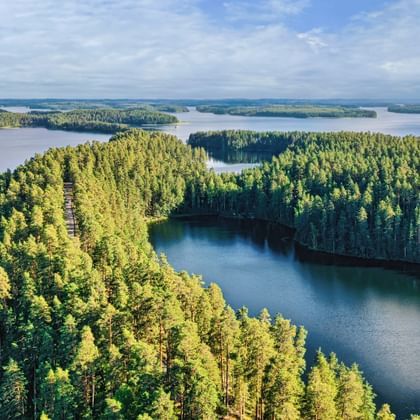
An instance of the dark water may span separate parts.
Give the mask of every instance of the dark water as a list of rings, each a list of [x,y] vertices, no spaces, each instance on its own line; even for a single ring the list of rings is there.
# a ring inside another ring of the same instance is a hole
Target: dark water
[[[192,273],[202,274],[206,283],[217,282],[221,287],[229,304],[236,309],[246,305],[254,316],[264,307],[268,308],[272,315],[279,312],[299,325],[304,325],[309,332],[308,341],[308,362],[312,361],[316,349],[320,347],[326,352],[334,351],[347,363],[357,362],[378,394],[377,403],[389,402],[399,418],[407,418],[410,413],[420,411],[420,273],[405,274],[395,270],[368,267],[329,265],[323,263],[321,258],[314,259],[319,263],[310,262],[296,251],[286,232],[260,224],[203,218],[192,220],[172,220],[152,226],[150,230],[151,240],[157,252],[166,254],[170,263],[178,270],[186,270]]]

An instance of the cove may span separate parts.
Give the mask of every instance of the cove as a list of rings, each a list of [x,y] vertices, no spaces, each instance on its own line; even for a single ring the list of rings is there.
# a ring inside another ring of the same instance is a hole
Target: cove
[[[202,274],[205,283],[215,282],[221,287],[227,301],[235,310],[247,305],[251,315],[256,315],[266,306],[272,315],[280,313],[298,325],[304,325],[309,333],[307,341],[307,363],[311,364],[317,349],[321,347],[324,352],[336,352],[339,358],[347,363],[357,362],[378,394],[377,404],[388,401],[399,418],[407,418],[411,412],[420,412],[420,297],[420,273],[414,268],[411,273],[376,267],[367,267],[327,263],[322,256],[308,259],[295,245],[288,232],[261,222],[238,221],[209,217],[184,219],[173,219],[150,226],[150,240],[157,252],[166,254],[169,262],[177,271],[185,270],[191,273]]]

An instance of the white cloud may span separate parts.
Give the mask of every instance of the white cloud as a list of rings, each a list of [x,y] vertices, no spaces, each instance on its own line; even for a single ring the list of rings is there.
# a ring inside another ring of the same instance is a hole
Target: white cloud
[[[323,32],[321,28],[315,28],[307,32],[302,33],[298,33],[297,36],[298,38],[303,40],[315,50],[328,46],[327,42],[324,40],[322,36]]]
[[[307,1],[277,0],[264,0],[252,3],[243,0],[224,3],[231,25],[216,24],[200,8],[200,0],[64,0],[58,4],[55,0],[15,0],[0,2],[0,97],[188,97],[389,97],[420,97],[420,26],[420,0],[398,0],[376,12],[358,16],[339,32],[329,33],[319,28],[299,33],[287,27],[288,16],[299,14],[306,5]],[[234,23],[245,20],[244,26]]]

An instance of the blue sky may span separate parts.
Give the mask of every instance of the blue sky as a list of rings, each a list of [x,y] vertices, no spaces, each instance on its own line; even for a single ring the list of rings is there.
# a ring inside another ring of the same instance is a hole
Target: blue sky
[[[0,97],[100,97],[167,98],[273,97],[282,98],[376,98],[420,99],[420,0],[211,0],[61,0],[15,0],[0,2]]]
[[[299,31],[308,31],[316,27],[322,27],[326,30],[338,30],[350,22],[353,17],[363,13],[367,13],[380,10],[389,2],[382,0],[324,0],[277,2],[296,6],[296,12],[289,14],[286,24],[292,29]],[[258,1],[247,0],[243,1],[237,1],[215,0],[210,1],[202,0],[199,5],[205,13],[215,20],[230,24],[228,9],[229,3],[240,4],[244,7],[255,7]],[[252,18],[247,22],[252,24]],[[256,18],[254,14],[253,18]]]

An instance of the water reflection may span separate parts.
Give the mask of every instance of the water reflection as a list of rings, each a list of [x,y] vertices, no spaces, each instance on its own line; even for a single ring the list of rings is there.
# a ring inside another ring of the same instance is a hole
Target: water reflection
[[[270,161],[275,154],[269,153],[258,152],[236,151],[226,152],[224,153],[220,151],[208,152],[210,158],[232,164],[237,163],[251,163],[258,164],[264,161]]]

